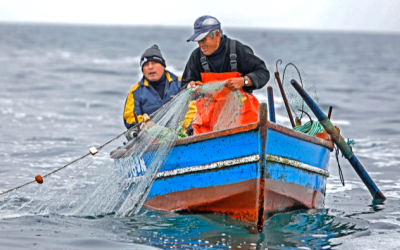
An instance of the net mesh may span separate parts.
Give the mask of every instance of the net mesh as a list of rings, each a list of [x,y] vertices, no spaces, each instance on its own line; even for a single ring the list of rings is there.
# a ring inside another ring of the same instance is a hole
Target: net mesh
[[[224,88],[224,82],[217,82],[182,91],[173,99],[162,107],[151,116],[151,120],[142,128],[136,137],[117,150],[112,151],[111,155],[112,146],[103,147],[97,155],[85,157],[64,169],[46,177],[43,184],[31,184],[0,196],[0,217],[53,214],[58,214],[74,216],[94,217],[107,215],[124,216],[130,213],[138,213],[144,202],[150,190],[151,185],[161,167],[179,138],[185,136],[180,125],[184,119],[191,101],[202,99],[209,103],[213,101],[213,97]],[[219,105],[218,117],[213,117],[216,121],[212,129],[216,131],[236,126],[243,100],[240,91],[233,91],[227,96],[226,101]],[[199,114],[195,116],[194,120],[199,119],[202,111],[198,110]],[[205,109],[209,106],[205,105]]]
[[[205,112],[208,113],[212,108],[211,127],[211,131],[217,131],[225,129],[230,128],[236,127],[240,122],[240,113],[242,106],[242,101],[241,101],[243,97],[240,91],[226,91],[222,92],[225,94],[222,100],[220,95],[224,87],[224,82],[216,82],[218,83],[207,84],[203,85],[200,92],[200,96],[202,96],[205,103],[203,110],[194,118],[194,122],[201,119],[201,114]],[[219,95],[217,103],[216,101],[216,95]]]
[[[290,83],[292,79],[296,80],[318,105],[318,98],[316,90],[316,84],[312,81],[310,77],[300,70],[293,64],[290,63],[286,65],[284,70],[282,82],[283,88],[285,92],[291,110],[295,117],[300,120],[307,114],[303,113],[305,112],[309,114],[312,114],[311,110],[298,93],[295,89]]]

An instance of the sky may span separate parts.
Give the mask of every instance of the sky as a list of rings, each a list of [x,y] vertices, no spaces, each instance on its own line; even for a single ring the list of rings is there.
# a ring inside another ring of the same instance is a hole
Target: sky
[[[80,0],[57,1],[51,0],[0,0],[0,22],[25,22],[87,24],[125,25],[192,26],[196,18],[202,15],[211,15],[216,17],[225,27],[315,30],[400,33],[400,0],[281,0],[261,0],[257,1],[249,0],[204,0],[200,1],[164,0],[147,0],[142,1],[134,0],[114,0],[110,1]]]

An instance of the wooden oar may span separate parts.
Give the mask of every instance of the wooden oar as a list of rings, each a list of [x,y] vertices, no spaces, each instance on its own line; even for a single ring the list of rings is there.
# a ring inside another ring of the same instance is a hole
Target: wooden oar
[[[285,107],[287,111],[291,124],[293,128],[296,126],[291,112],[290,109],[287,98],[285,92],[283,88],[282,82],[281,82],[278,69],[276,69],[278,70],[274,73],[283,99],[284,101]],[[277,63],[280,61],[283,62],[280,60],[278,60]]]
[[[374,199],[378,199],[385,200],[386,198],[378,188],[367,172],[352,151],[352,148],[345,142],[344,138],[340,135],[340,131],[335,127],[333,125],[329,119],[321,110],[317,105],[296,80],[291,80],[291,83],[297,91],[313,112],[327,132],[330,134],[334,142],[342,153],[350,163],[361,179],[369,190]]]

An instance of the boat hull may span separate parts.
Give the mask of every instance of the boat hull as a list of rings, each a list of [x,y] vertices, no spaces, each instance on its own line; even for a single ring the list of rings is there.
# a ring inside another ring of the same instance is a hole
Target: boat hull
[[[173,149],[162,166],[145,202],[145,206],[154,209],[172,211],[184,211],[196,213],[218,213],[255,224],[259,223],[275,213],[301,208],[319,208],[323,206],[325,193],[326,179],[329,175],[328,169],[329,155],[333,147],[332,142],[303,134],[272,123],[263,129],[258,122],[233,129],[216,133],[211,133],[181,140]],[[265,149],[263,150],[262,129],[266,131],[265,140]]]

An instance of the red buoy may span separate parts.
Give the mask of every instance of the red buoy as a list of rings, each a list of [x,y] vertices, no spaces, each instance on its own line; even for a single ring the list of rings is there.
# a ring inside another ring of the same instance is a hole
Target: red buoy
[[[35,178],[35,181],[36,179],[37,183],[42,184],[43,182],[43,177],[42,179],[41,175],[37,175]]]

